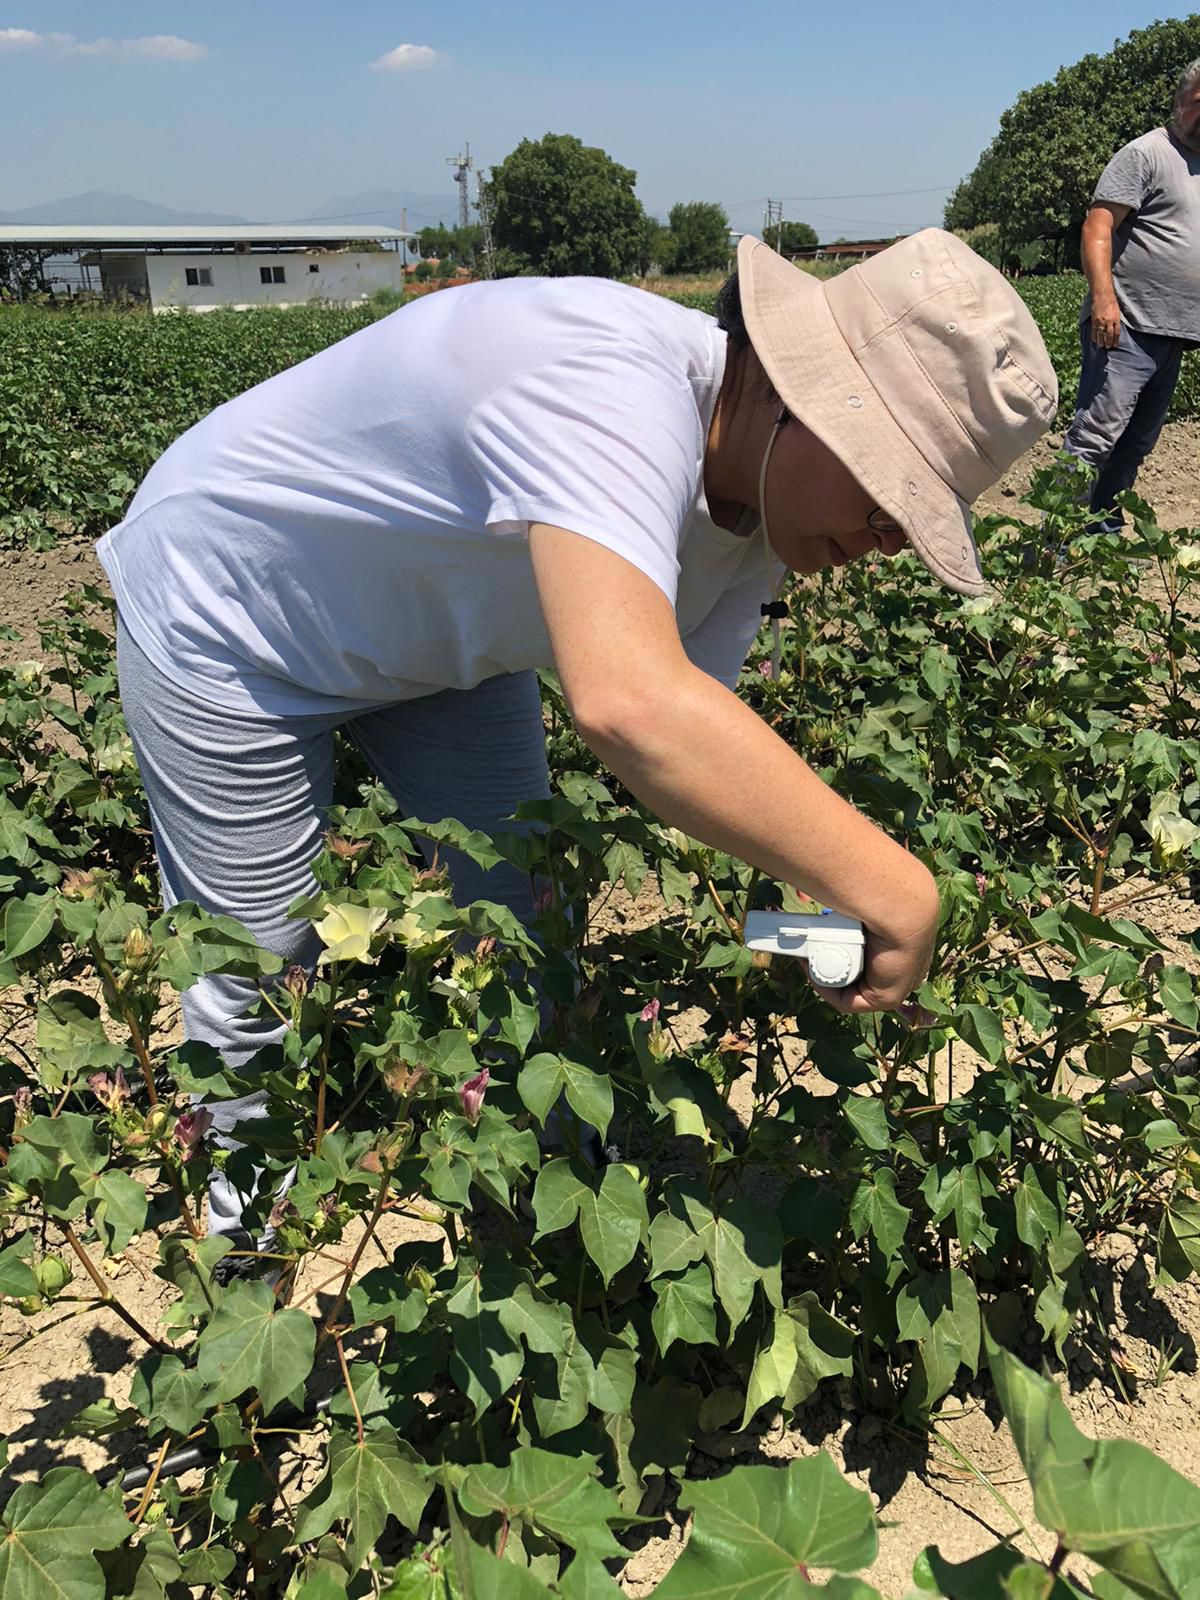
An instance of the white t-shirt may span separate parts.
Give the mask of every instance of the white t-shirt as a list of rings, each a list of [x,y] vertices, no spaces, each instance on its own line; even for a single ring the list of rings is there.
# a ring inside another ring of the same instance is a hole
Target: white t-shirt
[[[711,318],[646,292],[600,279],[511,279],[448,290],[421,299],[222,405],[173,443],[147,474],[123,521],[98,548],[127,627],[142,649],[171,679],[217,705],[284,715],[322,710],[358,710],[552,663],[526,538],[532,521],[562,526],[616,551],[652,580],[672,602],[688,656],[704,670],[732,686],[756,630],[771,581],[762,539],[719,529],[709,515],[703,488],[704,448],[724,368],[725,337]]]

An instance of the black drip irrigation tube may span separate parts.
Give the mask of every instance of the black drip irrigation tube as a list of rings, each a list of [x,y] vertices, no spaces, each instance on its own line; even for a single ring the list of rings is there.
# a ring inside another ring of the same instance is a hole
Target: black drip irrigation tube
[[[207,1459],[218,1452],[219,1447],[201,1442],[178,1449],[164,1458],[158,1471],[161,1477],[174,1476],[200,1465]],[[96,1481],[103,1488],[120,1479],[122,1490],[133,1490],[144,1487],[150,1478],[154,1466],[149,1462],[126,1471],[118,1465],[105,1468],[95,1474]],[[302,1411],[294,1407],[288,1407],[279,1412],[275,1419],[279,1425],[287,1427],[311,1422],[331,1409],[334,1397],[328,1396],[318,1400],[309,1408]]]

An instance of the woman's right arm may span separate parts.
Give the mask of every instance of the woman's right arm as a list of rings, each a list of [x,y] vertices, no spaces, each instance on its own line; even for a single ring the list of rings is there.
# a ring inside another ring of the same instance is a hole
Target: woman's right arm
[[[683,649],[671,605],[654,583],[625,559],[582,535],[538,523],[530,529],[531,554],[538,591],[564,693],[582,738],[628,789],[665,822],[862,922],[868,934],[865,974],[850,991],[822,991],[840,1010],[859,1012],[893,1009],[906,1000],[927,972],[938,915],[937,885],[924,865],[839,797],[737,696],[690,663]]]

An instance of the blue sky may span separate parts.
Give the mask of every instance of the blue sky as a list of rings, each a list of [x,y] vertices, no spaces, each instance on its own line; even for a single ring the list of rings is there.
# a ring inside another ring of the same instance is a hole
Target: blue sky
[[[208,0],[203,4],[29,0],[0,17],[0,211],[93,189],[124,191],[182,209],[232,212],[263,221],[298,217],[331,197],[378,188],[452,194],[447,158],[468,141],[480,162],[498,162],[520,138],[572,132],[637,171],[639,195],[659,215],[678,199],[719,199],[739,229],[759,228],[765,195],[785,197],[785,215],[812,222],[822,237],[901,231],[939,220],[946,188],[969,170],[1017,92],[1162,14],[1159,7],[1097,0],[973,0],[945,8],[872,0],[816,5],[807,0],[569,0],[406,7],[377,0]]]

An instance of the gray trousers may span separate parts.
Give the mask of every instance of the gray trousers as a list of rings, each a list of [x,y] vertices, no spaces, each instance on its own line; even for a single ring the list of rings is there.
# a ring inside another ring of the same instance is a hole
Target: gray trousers
[[[1121,321],[1118,346],[1108,351],[1092,343],[1090,318],[1081,324],[1082,366],[1076,413],[1063,442],[1063,449],[1098,471],[1090,497],[1090,510],[1111,513],[1098,522],[1103,529],[1114,532],[1123,525],[1123,516],[1115,507],[1117,494],[1133,487],[1140,466],[1157,441],[1177,383],[1186,342],[1177,338],[1135,331]]]
[[[319,852],[333,790],[335,729],[351,737],[399,805],[401,815],[432,822],[451,816],[474,828],[493,831],[523,801],[548,796],[549,784],[539,690],[533,672],[495,677],[468,691],[448,690],[358,713],[328,712],[314,694],[312,714],[279,717],[224,709],[180,689],[151,663],[119,621],[117,644],[121,699],[148,800],[165,906],[185,900],[241,920],[261,944],[290,963],[313,968],[321,945],[310,921],[288,919],[288,904],[316,888],[310,865]],[[284,1031],[274,1018],[246,1015],[258,997],[253,983],[226,975],[202,979],[181,997],[186,1037],[213,1044],[235,1070]],[[529,922],[534,892],[529,877],[505,863],[486,872],[456,852],[443,852],[460,904],[482,897],[503,904]],[[227,1178],[215,1177],[209,1193],[209,1231],[225,1234],[239,1229],[245,1198]],[[214,1132],[228,1146],[229,1128],[264,1113],[260,1096],[213,1104]]]

